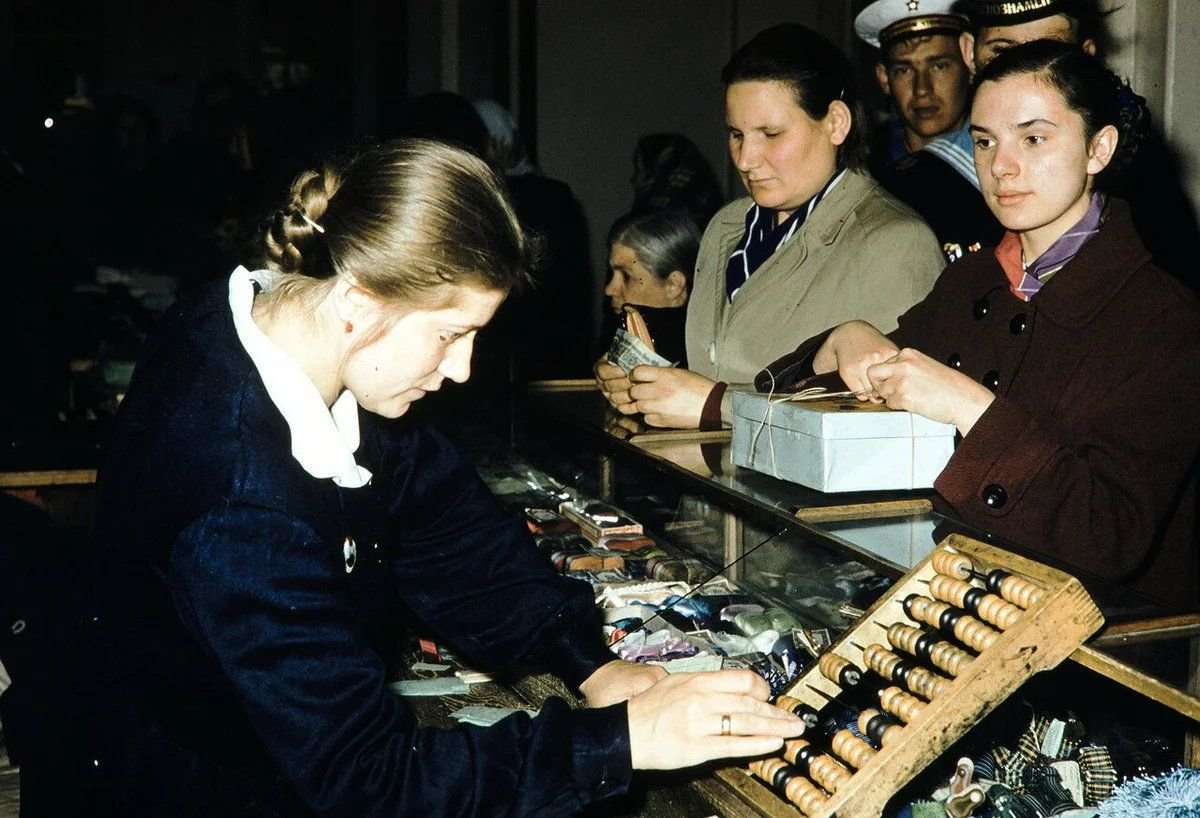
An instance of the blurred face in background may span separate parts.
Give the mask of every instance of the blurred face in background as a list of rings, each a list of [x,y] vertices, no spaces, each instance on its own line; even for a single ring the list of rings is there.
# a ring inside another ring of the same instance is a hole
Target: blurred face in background
[[[986,26],[981,28],[976,35],[963,34],[959,40],[963,59],[973,71],[978,71],[1001,51],[1026,42],[1045,39],[1078,44],[1089,54],[1095,54],[1096,48],[1095,42],[1091,38],[1080,40],[1079,21],[1066,15],[1059,14],[1019,24],[1004,26]]]
[[[834,101],[823,119],[813,119],[800,107],[791,88],[784,83],[773,81],[744,81],[731,84],[726,91],[726,119],[731,158],[748,192],[758,205],[780,211],[780,222],[818,193],[833,175],[837,167],[838,148],[846,139],[851,126],[850,111],[842,102]]]
[[[960,52],[957,37],[943,34],[909,38],[888,47],[883,62],[876,66],[877,79],[883,92],[891,97],[903,126],[908,150],[918,150],[934,138],[961,127],[965,120],[970,84],[970,74]]]

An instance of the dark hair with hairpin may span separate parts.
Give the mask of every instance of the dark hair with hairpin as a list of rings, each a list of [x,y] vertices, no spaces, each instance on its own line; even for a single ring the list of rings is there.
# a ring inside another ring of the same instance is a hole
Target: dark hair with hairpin
[[[339,275],[353,275],[366,290],[385,301],[423,303],[447,283],[507,292],[527,284],[531,249],[508,198],[504,184],[481,158],[455,146],[424,139],[402,139],[363,149],[343,162],[304,172],[294,182],[285,204],[266,224],[262,237],[264,265],[282,274],[276,299],[316,290]]]
[[[1107,68],[1100,59],[1084,52],[1079,46],[1050,40],[1036,40],[1004,50],[982,68],[976,78],[976,90],[986,82],[997,82],[1010,77],[1033,74],[1059,93],[1067,107],[1079,114],[1083,121],[1085,139],[1089,140],[1104,126],[1113,125],[1119,136],[1116,151],[1108,165],[1094,180],[1098,189],[1112,193],[1122,175],[1134,161],[1140,148],[1150,135],[1150,115],[1143,98],[1135,93],[1128,84]]]

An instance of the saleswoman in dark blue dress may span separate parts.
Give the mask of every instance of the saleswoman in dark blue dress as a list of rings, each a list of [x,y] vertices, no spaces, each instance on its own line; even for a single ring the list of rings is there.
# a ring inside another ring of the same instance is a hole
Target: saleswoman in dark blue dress
[[[524,275],[525,242],[499,182],[483,163],[454,148],[413,140],[367,150],[343,166],[303,174],[264,234],[265,270],[236,269],[229,280],[170,312],[152,335],[123,404],[101,474],[95,535],[102,616],[131,705],[104,766],[116,811],[140,816],[568,814],[627,787],[632,769],[683,767],[710,759],[768,753],[800,730],[798,720],[766,704],[767,685],[748,671],[669,676],[657,668],[615,661],[601,641],[588,585],[559,577],[535,551],[522,523],[504,512],[471,469],[438,432],[401,418],[412,403],[449,381],[466,381],[475,334]],[[397,622],[419,621],[481,668],[539,661],[579,688],[593,707],[577,711],[550,699],[536,718],[515,714],[491,728],[425,729],[386,687],[385,657]]]

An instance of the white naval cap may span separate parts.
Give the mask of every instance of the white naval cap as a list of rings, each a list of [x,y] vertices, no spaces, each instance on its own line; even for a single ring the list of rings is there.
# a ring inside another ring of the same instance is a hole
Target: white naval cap
[[[885,48],[900,38],[911,35],[940,33],[957,34],[968,29],[969,22],[965,16],[950,12],[956,0],[875,0],[856,17],[854,26],[856,34],[864,41],[875,47]]]

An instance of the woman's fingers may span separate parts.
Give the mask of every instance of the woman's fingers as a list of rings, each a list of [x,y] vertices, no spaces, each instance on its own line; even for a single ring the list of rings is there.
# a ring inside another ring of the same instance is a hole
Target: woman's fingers
[[[699,686],[707,692],[714,693],[738,694],[751,697],[764,703],[770,695],[770,688],[762,677],[750,670],[724,670],[714,673],[691,674],[679,677],[685,679],[688,684]]]
[[[702,729],[710,735],[791,737],[799,734],[796,730],[803,730],[803,722],[791,713],[769,705],[764,705],[765,712],[741,709],[736,703],[727,707],[717,707],[710,719],[712,724]],[[728,716],[728,732],[726,732],[726,716]]]
[[[800,735],[804,730],[804,722],[794,715],[768,704],[769,687],[763,679],[749,670],[691,674],[674,674],[629,700],[628,711],[631,749],[635,769],[675,769],[718,758],[758,754],[778,749],[783,739]]]
[[[787,736],[740,736],[718,737],[708,760],[719,758],[737,758],[764,755],[773,753],[781,749]]]

